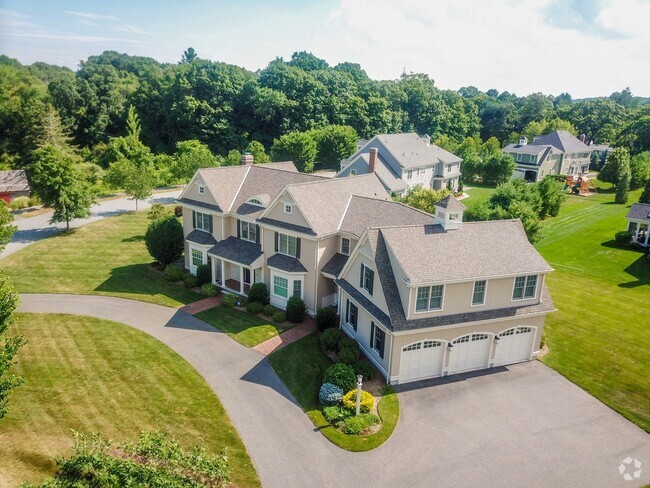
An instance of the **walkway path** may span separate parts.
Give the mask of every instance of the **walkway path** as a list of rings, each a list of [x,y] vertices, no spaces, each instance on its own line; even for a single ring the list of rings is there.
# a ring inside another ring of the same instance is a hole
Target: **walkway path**
[[[254,347],[254,349],[265,355],[268,355],[278,349],[286,346],[316,331],[317,328],[315,319],[311,317],[307,317],[303,322],[280,334]]]
[[[80,314],[121,322],[143,331],[164,343],[188,361],[204,378],[222,402],[248,450],[264,487],[351,487],[372,485],[377,488],[448,486],[458,487],[570,487],[579,486],[604,487],[629,486],[618,471],[619,462],[629,456],[643,462],[643,473],[634,485],[650,483],[650,436],[562,377],[537,361],[505,368],[495,368],[491,373],[460,375],[424,384],[407,385],[400,394],[401,420],[393,436],[381,448],[365,453],[350,453],[337,448],[317,432],[261,352],[242,346],[214,328],[181,310],[147,303],[102,296],[56,295],[28,295],[21,296],[21,311]]]
[[[13,222],[18,228],[11,241],[0,254],[1,259],[35,242],[65,230],[65,223],[50,224],[51,212],[24,218],[17,216]],[[71,227],[75,228],[129,211],[135,210],[135,202],[127,197],[99,201],[91,209],[91,216],[86,219],[76,219],[71,222]],[[149,199],[138,202],[138,209],[148,209],[153,203],[169,204],[174,202],[181,192],[179,189],[155,194]]]

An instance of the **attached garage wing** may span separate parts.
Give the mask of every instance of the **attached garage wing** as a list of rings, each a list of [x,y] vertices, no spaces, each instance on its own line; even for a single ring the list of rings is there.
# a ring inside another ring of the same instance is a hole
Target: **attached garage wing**
[[[496,348],[494,366],[509,364],[519,362],[528,361],[531,359],[534,345],[533,343],[536,333],[536,327],[529,327],[521,326],[506,330],[497,335]]]
[[[449,353],[449,362],[448,373],[449,375],[466,371],[488,368],[493,335],[481,333],[473,333],[457,338],[452,342],[453,346]]]
[[[443,366],[445,343],[441,341],[425,340],[408,345],[402,348],[400,362],[399,382],[402,383],[441,375]]]

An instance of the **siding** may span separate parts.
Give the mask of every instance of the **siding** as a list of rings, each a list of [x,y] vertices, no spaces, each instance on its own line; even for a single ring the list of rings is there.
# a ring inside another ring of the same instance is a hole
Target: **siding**
[[[372,255],[369,245],[365,243],[357,254],[350,258],[353,260],[347,271],[342,277],[356,288],[367,298],[388,315],[388,309],[379,277],[376,264],[370,256]],[[373,295],[372,296],[364,289],[360,288],[360,271],[362,263],[374,271]]]
[[[183,196],[186,198],[204,203],[215,205],[219,205],[210,194],[207,187],[202,179],[200,175],[197,174],[194,182],[188,185]],[[198,187],[202,184],[205,188],[205,194],[201,195],[198,191]],[[227,211],[229,209],[222,209],[223,211]]]
[[[288,193],[284,192],[279,198],[279,200],[270,208],[265,216],[267,218],[293,224],[305,227],[311,228],[310,224],[307,221],[298,207]],[[293,204],[293,209],[291,214],[284,213],[284,202]]]

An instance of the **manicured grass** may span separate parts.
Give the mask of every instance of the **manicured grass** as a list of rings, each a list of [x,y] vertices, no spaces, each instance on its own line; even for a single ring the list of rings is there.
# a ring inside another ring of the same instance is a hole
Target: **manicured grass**
[[[248,347],[253,347],[279,334],[291,327],[285,324],[275,324],[264,320],[255,315],[242,311],[238,311],[221,305],[196,314],[196,317],[208,323],[218,329],[224,332],[229,336],[241,344]]]
[[[463,204],[469,204],[473,205],[479,203],[487,201],[494,192],[496,188],[494,186],[490,186],[478,184],[469,184],[464,190],[465,193],[469,195],[469,197],[463,200]]]
[[[54,471],[53,457],[67,454],[72,444],[70,431],[96,432],[117,442],[136,438],[141,430],[162,430],[173,436],[187,449],[201,444],[211,453],[218,453],[227,447],[232,479],[236,486],[249,487],[261,485],[243,444],[220,402],[200,375],[184,360],[170,349],[148,335],[124,325],[94,318],[70,315],[38,314],[19,314],[9,333],[26,335],[28,342],[20,351],[15,372],[25,376],[25,383],[11,394],[9,412],[0,425],[0,487],[18,486],[21,481],[41,482]]]
[[[545,332],[550,351],[543,361],[599,399],[650,433],[650,376],[648,372],[648,352],[650,348],[650,265],[645,262],[643,253],[617,247],[613,240],[614,233],[627,227],[625,216],[630,206],[613,204],[613,194],[605,192],[591,197],[570,196],[558,217],[551,219],[545,224],[541,239],[535,247],[556,270],[546,279],[555,304],[559,311],[547,317]],[[638,191],[630,193],[630,202],[637,202],[639,195]]]
[[[355,452],[372,450],[381,445],[391,436],[397,424],[399,417],[399,404],[397,395],[390,387],[383,396],[378,406],[378,413],[382,420],[382,428],[377,432],[367,436],[349,436],[338,431],[325,420],[318,399],[318,394],[322,381],[323,373],[332,363],[322,352],[317,334],[314,333],[272,353],[269,357],[269,361],[278,375],[289,389],[315,426],[325,437],[338,446],[344,449]]]
[[[150,302],[174,307],[198,300],[201,296],[181,286],[165,281],[162,276],[152,272],[149,267],[152,260],[144,243],[144,234],[149,223],[146,210],[109,218],[84,226],[69,233],[60,234],[33,244],[22,250],[0,261],[0,266],[5,269],[16,289],[22,293],[68,293],[110,295]]]

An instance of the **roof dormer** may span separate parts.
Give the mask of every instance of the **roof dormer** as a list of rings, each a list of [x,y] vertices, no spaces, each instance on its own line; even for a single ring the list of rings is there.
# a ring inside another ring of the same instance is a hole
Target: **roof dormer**
[[[462,223],[463,213],[466,208],[464,205],[451,195],[448,196],[439,201],[435,205],[435,218],[434,223],[442,226],[446,230],[460,229]]]

